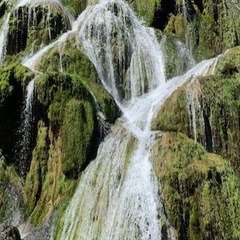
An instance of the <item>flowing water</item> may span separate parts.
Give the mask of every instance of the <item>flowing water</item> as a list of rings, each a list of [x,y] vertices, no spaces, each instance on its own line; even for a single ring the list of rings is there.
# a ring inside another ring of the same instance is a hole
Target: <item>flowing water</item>
[[[4,60],[6,52],[7,41],[7,37],[9,28],[9,22],[11,13],[8,13],[0,30],[0,66],[4,65]]]
[[[79,41],[85,52],[94,64],[101,80],[108,91],[114,96],[117,101],[121,102],[125,100],[133,99],[155,88],[161,83],[165,81],[163,68],[159,67],[163,65],[163,54],[155,37],[153,30],[142,25],[128,6],[121,1],[102,1],[102,3],[89,7],[81,15],[78,21],[81,27],[78,34]]]
[[[19,165],[20,173],[21,176],[25,176],[29,167],[31,150],[32,140],[33,129],[34,117],[33,107],[34,105],[34,83],[35,79],[32,79],[29,83],[26,89],[25,97],[22,114],[21,117],[21,124],[19,129],[18,134],[20,137],[17,143],[15,156],[17,164]]]

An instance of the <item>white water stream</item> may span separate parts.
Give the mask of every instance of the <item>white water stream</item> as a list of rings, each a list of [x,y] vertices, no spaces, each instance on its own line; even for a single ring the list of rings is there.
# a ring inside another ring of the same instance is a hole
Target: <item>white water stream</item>
[[[30,161],[29,156],[31,148],[32,136],[32,132],[34,117],[33,111],[34,97],[34,80],[36,79],[32,79],[29,83],[26,89],[25,99],[24,102],[23,109],[21,117],[21,124],[19,130],[19,134],[20,138],[18,142],[17,143],[17,149],[19,149],[16,154],[16,160],[19,164],[19,165],[21,176],[25,176],[26,175],[28,166]]]
[[[9,28],[9,22],[11,13],[8,13],[0,30],[0,66],[4,65],[4,60],[6,52],[7,41],[7,37]]]

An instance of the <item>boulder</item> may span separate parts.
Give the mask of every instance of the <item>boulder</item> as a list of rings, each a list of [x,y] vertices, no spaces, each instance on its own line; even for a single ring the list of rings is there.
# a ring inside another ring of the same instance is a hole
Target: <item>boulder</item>
[[[19,231],[17,227],[13,226],[4,226],[0,227],[0,240],[21,240],[20,232]]]

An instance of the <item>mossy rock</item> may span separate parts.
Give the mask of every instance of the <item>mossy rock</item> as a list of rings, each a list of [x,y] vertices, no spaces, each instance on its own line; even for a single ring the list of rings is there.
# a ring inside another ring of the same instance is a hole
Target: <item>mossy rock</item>
[[[19,64],[12,64],[2,67],[0,67],[0,106],[3,105],[5,100],[13,94],[14,88],[17,84],[20,84],[25,89],[28,83],[33,77],[33,73],[28,69],[25,67]]]
[[[62,0],[62,2],[64,5],[73,16],[76,17],[83,11],[84,11],[87,6],[88,2],[90,1],[88,0],[80,0],[82,1],[76,0]]]
[[[18,210],[22,207],[23,201],[22,197],[23,191],[23,182],[18,175],[15,170],[14,166],[10,166],[6,165],[6,162],[0,150],[0,207],[0,222],[3,223],[10,224],[12,220],[16,217],[15,215]]]
[[[31,223],[37,226],[41,225],[53,212],[57,207],[70,199],[76,186],[77,181],[72,179],[67,179],[63,173],[61,161],[62,155],[61,142],[60,138],[55,136],[51,130],[43,121],[39,121],[38,126],[38,133],[36,146],[33,152],[33,157],[29,171],[27,175],[24,190],[25,213]]]
[[[217,75],[221,75],[224,77],[226,77],[238,74],[240,73],[240,46],[237,47],[229,49],[219,58],[215,71]]]
[[[141,18],[143,18],[147,25],[151,25],[153,21],[154,17],[154,16],[156,12],[160,6],[160,2],[162,1],[156,0],[128,0],[128,1],[131,5],[132,3],[135,8],[135,9]]]
[[[192,1],[186,0],[184,7],[182,1],[177,1],[171,4],[175,5],[167,20],[167,24],[160,27],[160,29],[164,31],[165,34],[173,36],[185,41],[188,47],[193,53],[196,60],[197,61],[213,57],[221,53],[227,49],[239,45],[240,30],[239,9],[236,2],[230,1],[226,2],[222,1],[211,1],[213,0],[203,1],[194,0]]]
[[[239,225],[240,221],[239,212],[239,198],[240,190],[238,181],[228,162],[224,160],[219,156],[207,153],[202,146],[182,134],[176,133],[166,133],[159,136],[155,144],[153,152],[153,162],[154,170],[161,186],[161,196],[164,202],[164,206],[168,220],[175,229],[176,233],[178,239],[238,239],[240,235]]]
[[[38,111],[35,119],[40,120],[38,124],[38,134],[32,156],[33,156],[30,169],[27,175],[25,186],[25,190],[26,216],[30,216],[30,221],[35,225],[41,225],[45,219],[53,213],[53,211],[63,204],[65,206],[75,190],[77,180],[83,170],[84,170],[91,160],[95,158],[99,141],[97,115],[96,99],[100,99],[99,106],[104,106],[103,110],[108,109],[110,118],[114,121],[117,117],[112,106],[106,104],[115,103],[110,96],[101,86],[93,81],[88,82],[88,78],[77,77],[66,73],[48,72],[37,77],[35,83]]]
[[[36,65],[37,70],[43,72],[62,72],[80,76],[81,78],[85,78],[88,81],[95,82],[99,81],[97,73],[93,64],[77,45],[75,36],[70,35],[66,41],[60,45],[57,44],[52,48],[42,57],[40,62]]]
[[[201,143],[209,152],[213,152],[219,154],[230,161],[236,173],[240,176],[239,161],[239,150],[238,146],[240,141],[239,134],[240,130],[239,119],[240,80],[239,55],[239,46],[230,50],[219,58],[215,70],[215,74],[210,76],[200,77],[186,84],[173,93],[173,94],[162,106],[153,122],[152,128],[155,130],[172,131],[181,132]],[[173,109],[169,113],[168,109]]]
[[[158,112],[152,123],[152,130],[171,131],[177,132],[181,132],[187,135],[188,137],[190,134],[190,126],[188,113],[187,108],[187,98],[185,90],[186,89],[186,85],[185,85],[179,89],[176,90],[165,102]],[[171,109],[171,111],[168,110]]]
[[[29,54],[37,51],[41,45],[45,45],[52,41],[65,32],[71,28],[71,22],[72,18],[68,12],[64,9],[60,3],[56,2],[41,3],[41,2],[30,2],[25,5],[14,9],[11,13],[9,24],[8,40],[7,49],[7,55],[15,55],[20,53],[23,51],[28,51]]]
[[[34,75],[29,69],[19,64],[10,64],[0,68],[0,110],[1,114],[0,121],[0,133],[1,137],[0,142],[0,147],[5,158],[8,163],[13,163],[14,148],[16,145],[19,124],[21,116],[22,107],[24,100],[24,96],[28,83],[33,79]]]
[[[66,176],[77,177],[79,173],[83,170],[86,165],[88,158],[88,156],[92,150],[91,141],[94,134],[94,110],[89,102],[72,99],[66,103],[66,106],[63,123],[61,131],[62,145],[62,150],[63,154],[62,159],[62,171]]]
[[[49,142],[48,135],[48,130],[46,126],[44,126],[44,123],[40,121],[38,125],[38,132],[37,139],[36,143],[37,143],[33,151],[33,159],[32,159],[30,168],[29,173],[28,173],[26,178],[24,190],[25,196],[26,214],[29,215],[31,214],[39,199],[42,189],[45,178],[46,177],[47,169],[48,152]]]

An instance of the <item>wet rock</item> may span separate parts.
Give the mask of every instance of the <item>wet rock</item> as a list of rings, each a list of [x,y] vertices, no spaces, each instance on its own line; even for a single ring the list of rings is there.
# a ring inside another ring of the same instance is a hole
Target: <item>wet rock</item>
[[[19,231],[17,227],[11,226],[2,226],[4,227],[0,227],[0,240],[21,240],[20,232]]]

